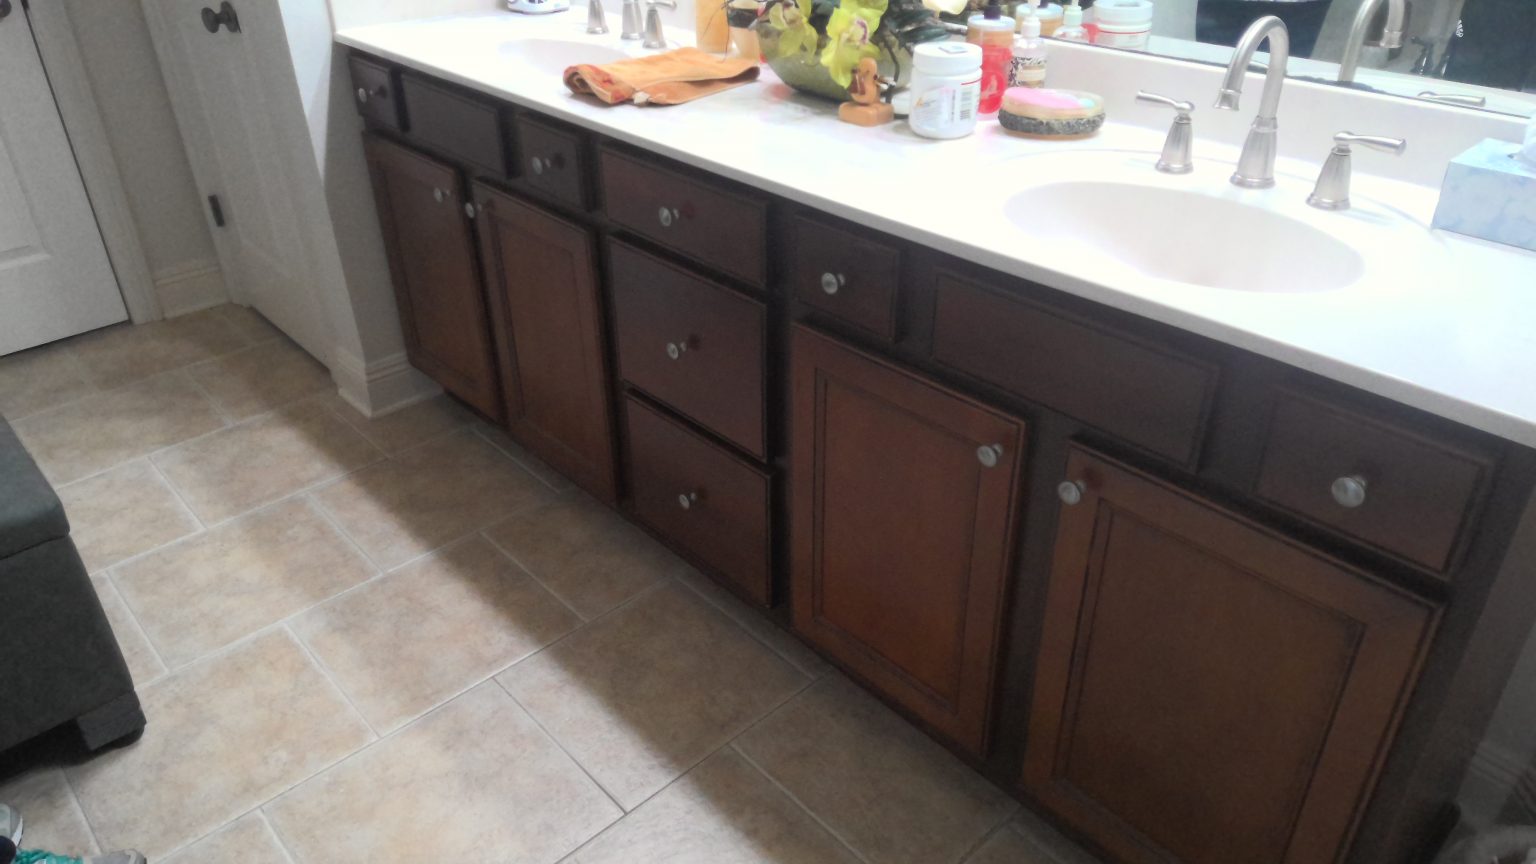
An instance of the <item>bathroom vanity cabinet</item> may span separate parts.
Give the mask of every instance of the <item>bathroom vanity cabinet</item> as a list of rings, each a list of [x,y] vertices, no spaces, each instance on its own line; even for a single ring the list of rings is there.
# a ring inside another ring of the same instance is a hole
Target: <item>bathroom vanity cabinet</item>
[[[1536,613],[1536,452],[1239,349],[1004,275],[358,52],[351,59],[379,210],[412,363],[584,489],[608,502],[799,637],[998,784],[1115,862],[1413,863],[1439,840],[1451,800]]]

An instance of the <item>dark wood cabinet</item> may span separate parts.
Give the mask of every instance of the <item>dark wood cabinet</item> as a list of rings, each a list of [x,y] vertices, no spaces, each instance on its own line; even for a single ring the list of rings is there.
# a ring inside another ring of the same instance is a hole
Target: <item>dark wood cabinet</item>
[[[616,463],[607,358],[594,238],[591,230],[482,184],[476,185],[480,230],[508,427],[514,438],[597,497],[611,503],[617,500]]]
[[[1025,433],[1022,422],[799,325],[791,335],[792,421],[791,499],[793,622],[797,631],[880,691],[973,754],[985,752],[1005,590],[1009,573]]]
[[[477,268],[471,220],[465,209],[462,178],[455,168],[370,133],[365,140],[365,148],[410,363],[492,420],[501,418],[502,408],[485,300]]]
[[[1036,676],[1023,782],[1025,790],[1061,819],[1094,839],[1120,861],[1153,864],[1325,864],[1339,859],[1360,817],[1437,618],[1434,606],[1168,484],[1086,451],[1073,450],[1068,460],[1061,511]]]

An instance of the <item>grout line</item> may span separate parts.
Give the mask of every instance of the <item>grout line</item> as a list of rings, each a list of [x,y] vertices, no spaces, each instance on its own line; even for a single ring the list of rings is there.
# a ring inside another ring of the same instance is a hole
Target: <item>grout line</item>
[[[373,736],[374,741],[382,737],[367,716],[356,704],[349,693],[341,686],[328,666],[310,647],[292,627],[288,619],[284,619],[281,628],[293,640],[316,667],[322,676],[351,708]]]
[[[240,423],[208,390],[191,372],[198,366],[215,363],[227,356],[235,356],[251,349],[246,346],[230,354],[201,361],[182,367],[186,378],[210,405],[224,422],[226,428],[230,428]]]
[[[1010,831],[1010,822],[1017,812],[1015,808],[1009,811],[1008,815],[999,823],[985,832],[964,851],[958,860],[957,864],[968,864],[996,837],[1006,831]],[[1054,860],[1054,856],[1050,856]]]
[[[257,807],[255,811],[258,818],[265,827],[270,837],[274,842],[288,864],[297,864],[297,856],[290,850],[288,841],[283,838],[281,833],[265,811],[265,804]]]
[[[157,681],[169,674],[170,666],[150,638],[148,632],[144,627],[139,615],[132,607],[118,585],[114,573],[114,567],[110,567],[102,571],[102,577],[117,596],[130,621],[161,668],[160,674],[144,682],[134,682],[136,689]]]
[[[802,810],[809,818],[823,829],[858,861],[864,864],[870,864],[869,859],[863,854],[846,838],[815,812],[803,801],[747,754],[738,744],[739,740],[733,740],[729,745],[744,761],[766,779],[770,784]]]
[[[620,815],[593,836],[599,835],[610,826],[619,822],[633,810],[626,809],[613,792],[588,770],[544,724],[534,713],[525,706],[521,702],[499,678],[493,678],[494,683],[534,724],[549,741],[611,801],[618,810]]]
[[[96,828],[92,822],[83,805],[66,768],[60,766],[58,770],[78,814],[86,826],[97,854],[106,851]]]
[[[343,538],[344,542],[348,544],[357,554],[380,574],[393,571],[387,571],[372,557],[340,522],[318,497],[311,494],[307,488],[303,493],[306,497],[311,507],[320,517],[326,523]]]
[[[491,545],[493,549],[509,560],[516,567],[528,576],[532,581],[555,599],[577,617],[580,622],[585,623],[592,619],[580,612],[558,592],[539,578],[537,574],[530,568],[488,534],[489,526],[479,532],[483,539]]]
[[[178,487],[153,459],[146,455],[144,459],[154,473],[166,486],[185,511],[199,527],[199,530],[206,530],[208,526],[192,507]]]
[[[495,428],[482,423],[477,423],[472,420],[469,425],[473,434],[489,445],[496,451],[509,460],[540,483],[557,494],[563,494],[577,487],[567,479],[565,486],[558,486],[543,478],[543,473],[558,473],[546,467],[547,471],[543,472],[536,470],[524,461],[505,449],[498,443],[490,437],[490,431]]]
[[[776,632],[800,644],[799,638],[792,632],[780,627],[757,610],[739,601],[723,589],[719,589],[722,600],[718,601],[696,585],[696,580],[685,577],[686,570],[670,577],[714,609],[722,614],[793,669],[816,682],[826,674],[827,668],[824,664],[818,671],[813,671],[805,668],[785,651],[781,650],[767,639],[762,637],[732,614],[733,610],[726,608],[725,602],[737,603],[742,613],[762,618],[764,624]],[[710,580],[709,576],[685,564],[699,580]],[[802,645],[813,655],[819,658],[812,649]]]

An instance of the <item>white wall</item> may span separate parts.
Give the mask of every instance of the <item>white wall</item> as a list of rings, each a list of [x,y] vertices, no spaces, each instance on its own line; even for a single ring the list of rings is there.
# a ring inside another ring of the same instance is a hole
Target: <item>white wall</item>
[[[203,200],[196,188],[140,4],[126,0],[65,0],[77,41],[138,232],[164,311],[171,315],[227,300],[205,218]]]
[[[331,14],[336,28],[341,29],[350,27],[469,12],[492,11],[500,7],[496,0],[330,0]]]

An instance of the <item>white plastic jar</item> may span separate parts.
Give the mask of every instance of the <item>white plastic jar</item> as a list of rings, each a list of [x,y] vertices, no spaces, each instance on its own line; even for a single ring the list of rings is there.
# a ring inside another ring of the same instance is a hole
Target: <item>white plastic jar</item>
[[[1153,16],[1153,0],[1098,0],[1093,7],[1094,21],[1096,28],[1094,44],[1132,50],[1147,50]]]
[[[921,43],[913,49],[913,72],[909,88],[911,95],[908,123],[913,132],[924,137],[943,139],[959,138],[971,133],[976,128],[981,89],[982,48],[978,45],[956,42]]]

